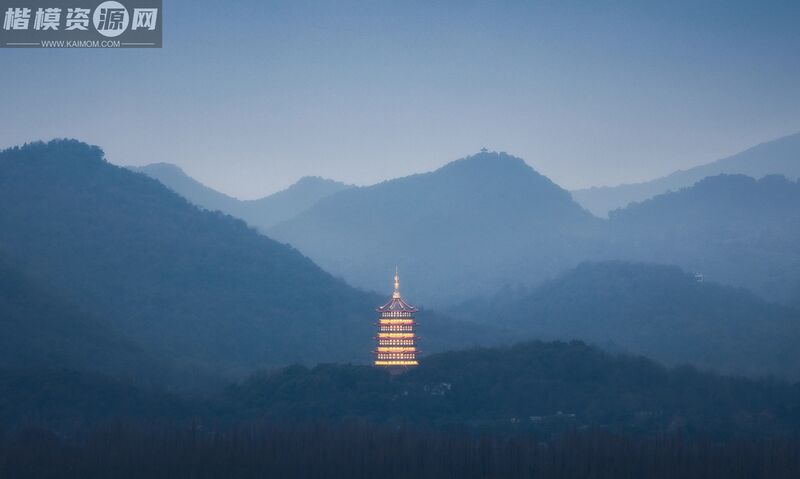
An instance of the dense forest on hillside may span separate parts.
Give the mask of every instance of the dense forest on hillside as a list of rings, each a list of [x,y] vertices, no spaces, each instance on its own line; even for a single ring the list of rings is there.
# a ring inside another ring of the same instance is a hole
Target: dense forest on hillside
[[[13,368],[38,368],[55,367],[124,374],[134,377],[146,375],[152,378],[159,375],[154,369],[156,362],[150,355],[117,331],[109,324],[80,309],[72,302],[37,284],[0,257],[0,367]]]
[[[615,478],[664,477],[789,478],[800,472],[800,386],[778,381],[738,379],[703,373],[688,367],[668,369],[643,358],[609,354],[581,343],[532,343],[512,347],[451,352],[428,356],[418,368],[397,376],[366,366],[339,365],[295,366],[258,374],[212,397],[180,397],[101,376],[61,371],[0,372],[0,476],[7,477],[351,477],[604,477]]]
[[[81,424],[101,423],[114,417],[194,419],[207,426],[235,423],[259,418],[330,419],[360,418],[378,422],[423,424],[430,426],[468,425],[493,430],[561,432],[577,428],[604,428],[621,432],[674,433],[723,438],[742,436],[762,437],[790,434],[800,431],[800,387],[776,380],[753,380],[714,375],[686,366],[669,369],[641,357],[610,354],[578,342],[532,342],[504,348],[480,348],[426,356],[419,367],[399,376],[368,366],[327,364],[310,368],[299,365],[262,372],[209,396],[175,396],[156,389],[102,376],[64,371],[7,370],[0,374],[4,394],[0,406],[0,420],[4,429],[16,430],[32,423],[70,434]]]
[[[716,376],[685,366],[669,369],[641,357],[612,355],[579,342],[565,343],[532,342],[500,349],[477,349],[437,354],[424,359],[422,366],[392,379],[385,372],[362,366],[321,365],[310,369],[298,366],[256,376],[228,390],[226,401],[237,410],[277,417],[367,417],[375,419],[411,420],[434,424],[465,423],[505,428],[509,426],[550,430],[590,427],[656,432],[699,432],[703,434],[786,433],[800,429],[800,388],[779,381],[738,379]]]

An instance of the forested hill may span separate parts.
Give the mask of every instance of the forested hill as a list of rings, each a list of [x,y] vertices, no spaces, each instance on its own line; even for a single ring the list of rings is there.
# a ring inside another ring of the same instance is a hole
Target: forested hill
[[[479,348],[432,355],[408,373],[392,378],[386,372],[367,367],[332,365],[321,365],[314,368],[294,367],[254,376],[237,387],[229,389],[226,401],[233,411],[285,417],[365,417],[380,420],[406,420],[433,423],[490,424],[503,427],[518,425],[523,428],[568,429],[582,426],[605,427],[654,432],[690,432],[704,434],[792,431],[800,429],[800,388],[778,381],[754,381],[699,372],[691,367],[666,368],[642,357],[610,354],[580,342],[541,342],[535,341],[502,348]]]
[[[533,283],[575,265],[593,251],[600,222],[571,199],[570,194],[526,164],[523,160],[504,153],[483,152],[452,162],[435,171],[391,180],[368,187],[347,190],[323,199],[307,211],[270,229],[267,233],[298,248],[327,270],[341,275],[354,285],[372,289],[383,282],[379,272],[401,265],[404,276],[410,280],[406,292],[427,304],[442,305],[493,292],[507,282],[523,278]]]
[[[158,364],[136,345],[116,331],[112,325],[93,317],[89,312],[82,311],[68,300],[35,283],[0,258],[0,368],[64,368],[126,375],[130,377],[154,376],[152,369]]]
[[[668,369],[643,358],[608,354],[579,342],[555,343],[530,342],[506,348],[457,351],[430,356],[417,368],[397,377],[369,366],[337,365],[295,366],[258,374],[211,400],[181,398],[131,387],[125,383],[93,375],[48,371],[19,373],[0,371],[0,475],[11,477],[117,477],[122,470],[125,477],[228,477],[233,470],[240,477],[343,477],[412,477],[529,478],[533,470],[545,478],[579,478],[704,477],[793,479],[800,468],[796,439],[800,426],[800,388],[780,381],[739,379],[703,373],[689,367]]]
[[[776,375],[800,380],[800,311],[784,306],[770,303],[743,289],[725,286],[706,281],[701,283],[691,274],[672,266],[611,261],[584,264],[533,290],[506,289],[490,301],[472,301],[454,309],[453,315],[508,327],[524,337],[567,340],[580,339],[609,348],[641,354],[669,364],[688,363],[726,373],[748,375]]]
[[[758,180],[742,175],[720,175],[706,178],[689,188],[665,194],[611,213],[609,221],[613,239],[608,251],[612,256],[632,260],[676,264],[688,270],[702,273],[715,281],[745,287],[770,300],[800,307],[800,182],[774,175],[764,177]]]
[[[800,215],[797,208],[800,203],[800,180],[790,180],[781,175],[769,175],[757,180],[746,175],[719,175],[705,178],[690,187],[658,196],[639,203],[635,203],[626,208],[612,211],[610,217],[614,225],[631,227],[645,234],[654,230],[662,232],[666,230],[691,230],[708,236],[745,229],[754,230],[765,227],[774,228],[783,227],[789,230],[796,228]]]
[[[59,291],[83,309],[106,321],[146,350],[168,359],[186,371],[207,370],[241,373],[258,366],[280,365],[293,362],[346,361],[367,362],[373,347],[375,307],[384,301],[383,297],[359,291],[328,274],[293,249],[257,233],[240,220],[218,213],[200,210],[153,179],[107,163],[101,150],[73,140],[60,140],[8,149],[0,153],[0,252],[37,281]],[[489,329],[475,326],[451,327],[447,321],[424,311],[420,316],[428,352],[491,340]],[[387,270],[387,291],[391,275]]]
[[[534,342],[499,348],[479,348],[429,355],[419,366],[398,377],[370,366],[327,364],[312,367],[294,366],[258,373],[209,399],[183,398],[134,387],[100,376],[61,371],[16,372],[0,370],[0,381],[6,402],[0,402],[0,430],[24,424],[33,417],[42,417],[41,427],[61,428],[116,417],[142,418],[144,424],[155,418],[172,416],[177,421],[193,420],[202,427],[271,418],[296,424],[304,420],[359,419],[382,423],[430,425],[455,425],[551,432],[600,427],[612,430],[722,437],[791,434],[800,431],[800,387],[776,380],[754,380],[713,375],[685,366],[666,368],[646,358],[608,353],[580,342]],[[102,404],[102,398],[115,398],[110,404]]]

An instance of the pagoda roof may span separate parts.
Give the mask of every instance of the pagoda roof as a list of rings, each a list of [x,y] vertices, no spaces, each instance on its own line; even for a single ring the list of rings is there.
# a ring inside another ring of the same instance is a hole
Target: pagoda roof
[[[382,306],[375,310],[379,312],[402,312],[413,313],[418,310],[409,304],[401,297],[400,292],[399,276],[396,269],[394,279],[394,291],[390,300]]]
[[[393,296],[387,303],[377,309],[378,312],[408,312],[410,313],[417,312],[417,309],[409,304],[401,297],[397,297]]]

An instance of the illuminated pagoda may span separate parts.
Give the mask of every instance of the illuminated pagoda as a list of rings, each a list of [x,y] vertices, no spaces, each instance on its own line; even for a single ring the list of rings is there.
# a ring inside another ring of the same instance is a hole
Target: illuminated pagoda
[[[379,330],[377,338],[378,344],[375,354],[374,366],[388,368],[393,372],[399,372],[406,368],[418,365],[414,328],[417,309],[405,302],[401,296],[399,288],[399,277],[396,270],[394,278],[394,291],[389,302],[376,309],[379,314]]]

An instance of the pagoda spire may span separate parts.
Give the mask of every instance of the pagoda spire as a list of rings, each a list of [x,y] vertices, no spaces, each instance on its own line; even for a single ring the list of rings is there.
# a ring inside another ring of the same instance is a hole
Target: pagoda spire
[[[394,277],[394,290],[392,296],[392,298],[397,299],[401,297],[400,292],[399,280],[399,276],[397,266],[396,269]]]

